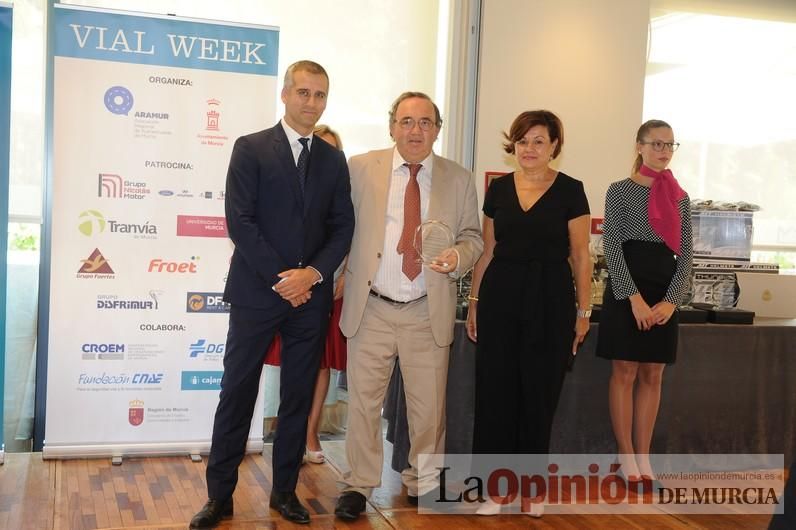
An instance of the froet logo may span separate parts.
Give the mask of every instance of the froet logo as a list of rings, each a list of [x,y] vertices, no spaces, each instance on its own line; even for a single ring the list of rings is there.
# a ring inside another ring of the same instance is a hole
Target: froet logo
[[[136,399],[129,401],[128,418],[128,422],[133,426],[138,426],[142,424],[144,420],[144,401]]]
[[[230,305],[223,301],[223,293],[215,292],[187,292],[187,298],[186,311],[190,313],[230,313]]]
[[[88,257],[89,258],[81,260],[82,264],[77,273],[77,278],[96,278],[113,279],[115,273],[108,262],[97,247]]]
[[[188,262],[165,261],[159,258],[157,258],[150,260],[147,272],[154,273],[165,273],[192,274],[197,272],[197,263],[200,258],[197,256],[191,256]]]

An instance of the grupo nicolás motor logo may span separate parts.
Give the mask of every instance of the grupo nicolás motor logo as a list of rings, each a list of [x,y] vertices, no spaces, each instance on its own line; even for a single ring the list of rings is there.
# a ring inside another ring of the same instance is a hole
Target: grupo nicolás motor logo
[[[134,104],[134,98],[132,92],[128,89],[122,86],[112,86],[104,93],[104,103],[107,110],[114,114],[121,115],[128,115]]]
[[[97,247],[86,259],[81,260],[82,265],[77,272],[77,277],[84,279],[93,279],[97,278],[104,279],[113,279],[115,274],[109,263]]]
[[[130,297],[122,297],[112,294],[101,294],[97,295],[96,304],[96,309],[101,310],[159,310],[159,299],[163,292],[162,290],[153,290],[149,291],[148,296]]]
[[[220,385],[223,374],[223,371],[183,371],[181,374],[181,390],[186,391],[193,391],[220,390]]]
[[[230,305],[223,301],[223,293],[217,292],[187,292],[187,298],[186,311],[190,313],[230,313]]]
[[[148,197],[151,191],[145,182],[126,179],[117,174],[107,173],[99,173],[98,178],[98,197],[108,198],[140,200]]]
[[[100,211],[91,209],[83,211],[79,214],[78,223],[78,231],[85,236],[90,237],[105,232],[107,226],[110,234],[123,234],[136,239],[156,239],[158,235],[158,226],[147,221],[140,223],[133,223],[123,222],[112,219],[107,219]]]
[[[138,426],[142,424],[144,420],[144,401],[136,399],[129,401],[128,416],[128,422],[133,426]]]
[[[198,256],[190,256],[190,261],[169,261],[158,258],[151,259],[148,266],[147,272],[152,273],[166,273],[189,274],[197,273],[197,263],[201,258]]]
[[[227,237],[226,221],[224,217],[212,216],[203,216],[177,215],[177,236],[200,237]]]

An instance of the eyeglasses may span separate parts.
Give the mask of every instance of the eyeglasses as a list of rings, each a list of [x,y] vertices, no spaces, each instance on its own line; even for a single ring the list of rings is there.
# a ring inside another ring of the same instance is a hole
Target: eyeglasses
[[[671,142],[654,141],[650,142],[639,142],[643,145],[651,145],[653,150],[657,152],[663,151],[665,148],[671,152],[676,151],[680,146],[680,144],[676,142]]]
[[[410,117],[406,117],[399,120],[394,120],[394,123],[397,123],[401,129],[408,131],[412,130],[415,126],[415,124],[419,126],[421,130],[425,131],[429,131],[435,126],[435,122],[433,120],[426,118],[422,118],[416,121]]]
[[[515,147],[532,148],[537,151],[541,150],[549,142],[545,137],[537,136],[531,140],[525,139],[527,138],[522,138],[514,143]]]

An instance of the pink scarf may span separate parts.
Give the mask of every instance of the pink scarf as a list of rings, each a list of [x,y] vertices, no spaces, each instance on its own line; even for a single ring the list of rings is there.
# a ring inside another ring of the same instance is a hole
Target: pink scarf
[[[686,196],[686,192],[681,188],[669,169],[658,172],[642,164],[639,170],[639,174],[653,179],[651,187],[648,208],[648,218],[653,231],[662,238],[666,245],[678,255],[681,255],[681,221],[678,206],[679,201]]]

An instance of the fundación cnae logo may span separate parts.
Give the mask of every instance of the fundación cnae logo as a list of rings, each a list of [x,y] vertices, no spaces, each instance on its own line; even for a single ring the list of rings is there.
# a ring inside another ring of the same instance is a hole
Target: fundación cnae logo
[[[105,219],[102,213],[96,210],[87,210],[79,214],[79,219],[78,230],[84,235],[88,237],[92,236],[94,234],[102,233],[105,229],[107,221]]]

